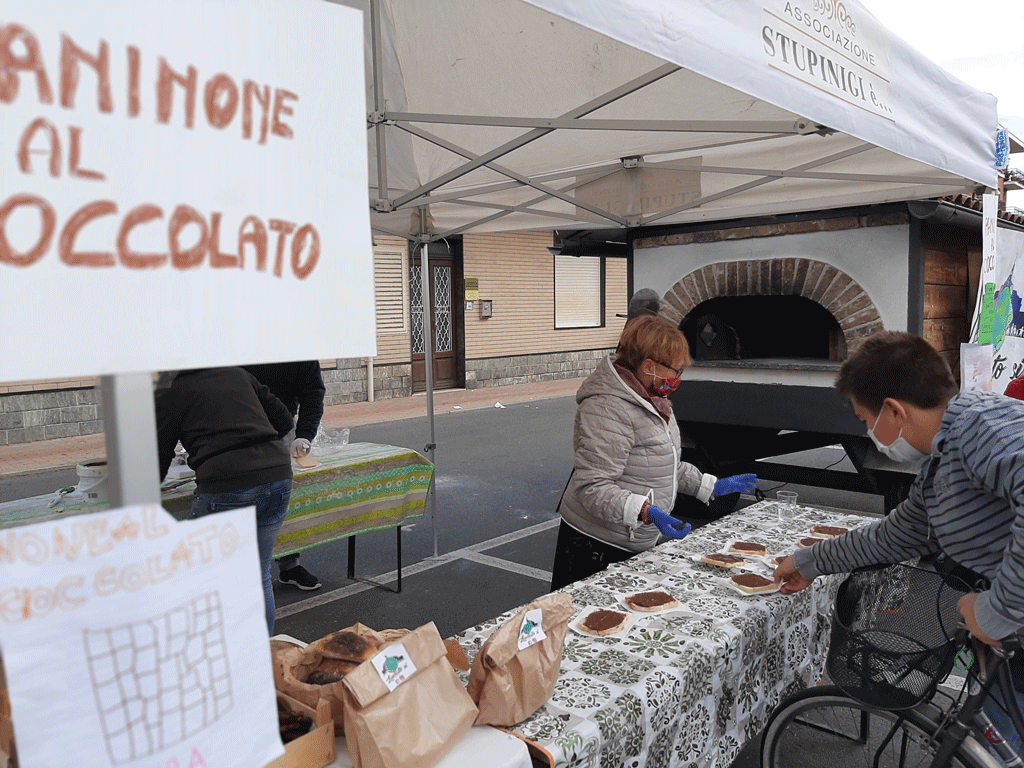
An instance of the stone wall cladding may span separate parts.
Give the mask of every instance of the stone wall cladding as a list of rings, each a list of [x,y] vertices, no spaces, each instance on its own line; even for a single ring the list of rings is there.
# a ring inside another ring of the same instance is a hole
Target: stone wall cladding
[[[367,368],[365,363],[359,358],[337,360],[337,368],[323,371],[322,374],[326,388],[325,405],[330,406],[367,401]],[[408,396],[412,395],[412,385],[411,364],[377,365],[373,366],[374,400]]]
[[[0,445],[11,445],[60,438],[103,433],[101,396],[97,388],[83,388],[0,395]],[[588,376],[603,358],[613,351],[609,348],[580,351],[467,360],[466,388],[471,389]],[[326,390],[325,405],[330,406],[367,401],[367,366],[360,358],[337,359],[337,367],[321,371]],[[374,400],[412,396],[412,369],[410,363],[373,366]]]
[[[707,300],[721,296],[770,295],[799,295],[819,303],[834,316],[843,332],[848,354],[856,350],[866,337],[883,328],[879,314],[869,295],[850,276],[828,264],[805,258],[780,258],[776,259],[738,261],[707,265],[683,277],[664,294],[661,314],[678,325],[694,307]]]
[[[49,439],[79,436],[102,432],[102,408],[99,391],[91,388],[37,391],[0,396],[0,445],[12,445]]]
[[[594,349],[568,352],[474,359],[467,361],[466,389],[471,389],[582,377],[589,375],[596,367],[614,349]]]

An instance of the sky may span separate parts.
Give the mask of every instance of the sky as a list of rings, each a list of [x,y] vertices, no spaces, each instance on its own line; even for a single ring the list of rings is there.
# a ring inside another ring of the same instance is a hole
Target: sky
[[[886,27],[930,59],[973,87],[997,95],[999,121],[1013,134],[1024,142],[1024,0],[928,0],[922,3],[911,0],[860,0],[862,4]],[[1024,209],[1024,191],[1010,193],[1009,204]],[[1010,166],[1024,171],[1024,153],[1011,157]]]

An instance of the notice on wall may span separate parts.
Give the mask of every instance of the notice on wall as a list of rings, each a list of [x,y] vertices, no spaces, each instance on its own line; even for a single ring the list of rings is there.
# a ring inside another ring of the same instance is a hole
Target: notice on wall
[[[137,372],[193,367],[375,355],[372,258],[367,199],[363,25],[360,12],[320,0],[209,2],[205,0],[7,0],[0,24],[0,259],[0,381]]]
[[[54,768],[86,766],[261,766],[283,752],[279,736],[256,535],[255,508],[249,507],[180,523],[156,505],[124,508],[0,531],[0,646],[10,696],[19,763]]]

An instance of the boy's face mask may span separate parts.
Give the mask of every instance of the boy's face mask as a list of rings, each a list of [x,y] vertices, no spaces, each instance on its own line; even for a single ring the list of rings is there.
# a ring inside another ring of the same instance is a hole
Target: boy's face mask
[[[867,433],[879,451],[893,461],[900,463],[913,463],[920,464],[928,455],[911,446],[902,436],[902,426],[898,436],[890,445],[883,445],[874,434],[874,430],[881,416],[883,408],[878,414],[872,427],[868,428]]]

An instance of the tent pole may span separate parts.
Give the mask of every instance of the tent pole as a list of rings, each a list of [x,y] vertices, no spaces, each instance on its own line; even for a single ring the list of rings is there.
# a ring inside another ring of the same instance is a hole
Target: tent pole
[[[425,365],[425,379],[429,433],[429,441],[425,448],[435,468],[431,491],[431,513],[433,537],[433,557],[438,557],[438,540],[436,498],[436,451],[433,388],[433,349],[434,343],[431,312],[432,304],[432,287],[433,283],[429,265],[429,241],[422,244],[421,268],[421,290],[422,294]]]
[[[371,40],[374,111],[381,112],[385,103],[383,77],[383,69],[381,59],[381,11],[378,0],[370,0],[369,12],[371,25]],[[388,200],[389,192],[387,177],[387,140],[384,122],[379,122],[374,126],[376,141],[377,167],[377,197],[382,200]]]
[[[161,497],[159,484],[155,409],[152,376],[146,373],[102,375],[101,384],[108,477],[107,482],[110,508],[144,504],[161,504]]]

